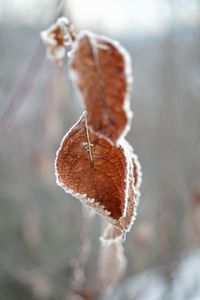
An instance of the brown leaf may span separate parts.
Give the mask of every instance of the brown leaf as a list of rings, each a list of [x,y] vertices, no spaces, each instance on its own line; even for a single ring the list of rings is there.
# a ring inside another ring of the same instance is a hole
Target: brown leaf
[[[122,226],[124,232],[125,230],[125,232],[129,231],[135,219],[136,215],[136,211],[137,205],[136,198],[135,179],[134,175],[135,175],[134,165],[134,161],[132,158],[130,168],[129,184],[128,195],[128,202],[127,206],[126,213],[125,215],[121,217],[119,221]]]
[[[105,230],[105,231],[102,237],[101,236],[101,241],[104,243],[112,243],[120,239],[125,239],[126,232],[130,231],[136,217],[137,209],[138,204],[140,195],[139,189],[141,181],[141,168],[138,160],[136,155],[133,153],[132,149],[127,142],[125,145],[126,149],[129,149],[129,157],[130,161],[129,168],[129,174],[128,197],[127,206],[125,209],[123,214],[119,220],[113,225],[114,224],[109,224]]]
[[[55,166],[56,167],[57,183],[63,187],[65,191],[70,193],[78,198],[83,202],[95,208],[98,212],[102,213],[109,218],[112,222],[116,223],[123,214],[126,204],[127,192],[127,160],[124,148],[121,146],[116,147],[107,139],[95,132],[88,126],[86,114],[84,114],[79,121],[65,136],[58,151]]]
[[[140,193],[139,189],[141,184],[141,179],[142,175],[141,171],[141,167],[137,157],[133,151],[132,147],[127,143],[126,147],[129,149],[130,153],[130,157],[131,161],[129,166],[130,166],[129,180],[128,195],[127,209],[125,210],[124,214],[120,219],[120,224],[121,224],[124,231],[126,232],[130,231],[131,228],[135,220],[137,212],[137,208],[139,201]]]
[[[102,134],[109,138],[115,143],[121,135],[126,133],[129,126],[129,120],[132,115],[129,109],[129,95],[130,83],[132,80],[130,64],[130,58],[125,49],[121,47],[118,43],[104,37],[98,36],[88,32],[82,32],[77,39],[71,59],[71,67],[73,78],[81,91],[86,107],[88,114],[88,123],[93,129],[93,130]]]

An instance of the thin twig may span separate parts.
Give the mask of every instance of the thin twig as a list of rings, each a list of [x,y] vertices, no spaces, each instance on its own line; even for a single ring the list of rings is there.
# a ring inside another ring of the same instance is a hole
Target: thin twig
[[[23,77],[19,85],[11,98],[9,102],[9,105],[6,111],[0,120],[0,137],[8,132],[11,127],[15,115],[17,111],[22,104],[26,99],[30,92],[34,81],[41,67],[45,57],[45,51],[44,51],[40,40],[37,45],[36,50],[31,59],[27,67]],[[56,4],[56,7],[54,15],[52,19],[55,20],[61,14],[63,10],[64,2],[63,0],[58,0]]]

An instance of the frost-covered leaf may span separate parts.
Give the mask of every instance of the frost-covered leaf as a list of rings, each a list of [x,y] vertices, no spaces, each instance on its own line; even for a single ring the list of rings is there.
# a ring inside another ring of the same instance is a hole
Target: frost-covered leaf
[[[120,224],[121,224],[124,231],[126,232],[130,231],[131,228],[135,220],[137,212],[137,208],[139,201],[140,193],[139,189],[141,184],[141,179],[142,175],[141,171],[141,167],[137,157],[133,151],[131,146],[127,143],[127,148],[129,148],[130,154],[130,161],[129,167],[130,165],[129,180],[128,195],[127,208],[124,214],[120,219]]]
[[[138,160],[136,155],[132,152],[132,149],[126,142],[124,147],[128,148],[129,153],[129,157],[130,161],[129,166],[128,195],[127,206],[125,209],[123,214],[119,220],[113,225],[114,224],[109,224],[105,230],[103,235],[100,240],[104,243],[112,243],[120,239],[125,239],[126,232],[130,231],[136,217],[138,203],[140,194],[139,189],[141,181],[141,168]]]
[[[47,56],[55,66],[62,66],[64,59],[66,55],[66,47],[70,45],[71,40],[74,39],[74,31],[73,26],[66,17],[62,17],[58,19],[56,23],[52,25],[47,29],[41,32],[41,38],[47,48]]]
[[[115,142],[123,135],[126,133],[129,126],[129,122],[132,114],[129,109],[129,96],[130,84],[132,80],[130,62],[130,58],[125,49],[120,46],[118,42],[87,32],[83,32],[77,37],[71,59],[71,71],[72,77],[79,88],[83,97],[88,115],[88,124],[97,132],[101,133]]]
[[[108,217],[111,222],[116,223],[123,215],[126,205],[127,199],[128,169],[126,153],[122,145],[116,146],[112,144],[109,140],[94,131],[87,123],[87,117],[85,113],[79,121],[65,136],[62,141],[60,148],[57,153],[57,157],[55,163],[57,179],[57,183],[63,187],[65,191],[70,193],[81,200],[83,202],[93,207],[99,212]]]

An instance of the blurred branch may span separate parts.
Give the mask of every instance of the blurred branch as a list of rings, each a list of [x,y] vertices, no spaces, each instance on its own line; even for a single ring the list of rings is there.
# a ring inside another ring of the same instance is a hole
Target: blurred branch
[[[0,129],[1,127],[0,135],[7,132],[9,130],[13,120],[15,114],[19,107],[23,103],[30,92],[31,90],[32,85],[40,68],[42,64],[42,62],[45,56],[45,52],[43,51],[41,46],[41,42],[39,42],[37,46],[36,50],[28,65],[24,75],[17,89],[12,97],[9,102],[9,105],[7,110],[4,114],[0,121]]]
[[[82,208],[83,223],[82,228],[80,239],[80,243],[79,250],[77,257],[74,261],[74,267],[72,279],[71,284],[71,289],[70,294],[67,294],[65,299],[70,299],[70,298],[74,293],[75,295],[80,293],[83,287],[86,278],[85,277],[85,268],[88,260],[91,247],[91,240],[90,236],[91,224],[95,214],[94,210],[83,205]]]
[[[37,45],[36,50],[31,59],[24,74],[24,75],[15,92],[11,98],[9,102],[9,105],[6,111],[0,120],[0,137],[8,132],[13,122],[14,117],[17,111],[26,99],[30,92],[34,81],[41,67],[45,57],[45,52],[42,46],[42,43],[39,41]],[[56,3],[53,19],[53,21],[57,19],[63,12],[64,8],[65,0],[58,0]]]

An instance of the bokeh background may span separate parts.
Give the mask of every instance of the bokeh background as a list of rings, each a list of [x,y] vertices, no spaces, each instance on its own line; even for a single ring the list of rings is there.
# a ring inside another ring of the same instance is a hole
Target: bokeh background
[[[68,299],[68,293],[73,275],[73,267],[81,247],[82,240],[81,233],[84,222],[81,205],[77,200],[63,192],[55,183],[54,166],[55,153],[64,134],[78,119],[83,109],[82,103],[68,78],[68,66],[67,59],[62,69],[55,69],[46,58],[45,48],[40,40],[39,32],[54,22],[59,15],[67,15],[78,29],[88,29],[118,40],[127,48],[132,58],[134,84],[131,100],[131,106],[134,112],[132,127],[127,138],[133,146],[141,161],[143,172],[142,195],[135,224],[128,236],[125,246],[125,251],[128,261],[127,270],[122,280],[114,289],[112,294],[102,291],[102,299],[149,300],[200,300],[200,123],[200,2],[196,0],[67,0],[60,1],[52,0],[0,0],[0,300],[13,300]],[[88,229],[92,245],[86,266],[86,278],[85,285],[88,291],[96,285],[95,276],[98,271],[98,254],[100,246],[99,237],[101,229],[100,217],[98,215]]]

